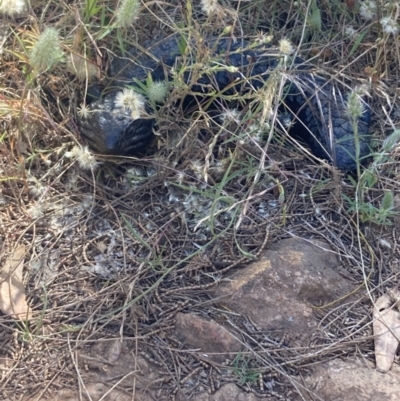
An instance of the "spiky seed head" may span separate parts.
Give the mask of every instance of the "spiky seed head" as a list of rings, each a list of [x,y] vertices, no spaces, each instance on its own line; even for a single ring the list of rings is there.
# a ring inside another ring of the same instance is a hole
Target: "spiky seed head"
[[[84,194],[82,200],[82,205],[83,209],[88,210],[89,210],[93,207],[94,199],[93,195],[91,194]]]
[[[220,7],[218,1],[219,0],[201,0],[202,10],[209,16],[217,13]]]
[[[390,17],[382,17],[380,21],[382,28],[383,32],[387,33],[388,34],[392,34],[394,35],[398,33],[399,31],[399,27],[396,21]]]
[[[236,109],[226,109],[221,115],[220,117],[224,126],[228,125],[231,123],[232,123],[240,124],[240,112]]]
[[[176,178],[175,179],[178,184],[182,184],[182,183],[184,180],[186,176],[186,174],[182,171],[177,171],[176,176]]]
[[[35,219],[35,220],[40,218],[44,216],[45,212],[45,208],[43,203],[41,201],[40,203],[38,202],[30,207],[27,212],[30,218]]]
[[[59,35],[56,29],[51,27],[47,27],[41,34],[36,42],[33,46],[30,55],[30,62],[33,67],[37,70],[41,72],[48,70],[55,66],[59,62],[60,62],[63,56],[63,53],[61,49]]]
[[[95,158],[93,154],[90,151],[87,146],[83,147],[78,146],[74,146],[71,150],[71,151],[66,152],[65,155],[67,158],[71,158],[76,159],[80,167],[85,170],[94,170],[98,167],[98,163]]]
[[[192,160],[190,164],[190,168],[193,172],[197,178],[197,179],[201,180],[203,178],[204,168],[204,164],[198,160]]]
[[[263,44],[267,44],[273,41],[273,35],[267,34],[266,33],[262,31],[258,31],[256,37],[256,43],[261,45]]]
[[[375,0],[365,0],[361,3],[360,8],[360,14],[363,19],[367,20],[371,20],[375,18],[377,14],[377,5]]]
[[[23,12],[25,8],[25,0],[0,0],[0,13],[3,14],[10,15],[10,16],[19,14]]]
[[[167,97],[169,89],[169,85],[168,82],[164,81],[155,81],[151,82],[150,82],[147,88],[147,96],[150,101],[154,103],[164,103],[164,102]]]
[[[215,172],[218,174],[220,174],[225,173],[225,172],[230,164],[230,159],[228,158],[224,158],[224,159],[216,161],[213,167]]]
[[[140,0],[122,0],[116,12],[116,27],[128,27],[133,24],[136,19],[138,18],[141,4]]]
[[[141,116],[144,111],[145,101],[143,95],[134,91],[133,89],[128,88],[124,88],[122,91],[117,93],[114,103],[116,108],[120,108],[131,112],[131,116],[133,119],[137,119],[141,117]]]
[[[279,43],[279,49],[282,54],[286,55],[290,55],[294,52],[294,48],[290,41],[287,39],[281,39]]]
[[[350,38],[355,36],[357,32],[353,26],[350,25],[345,28],[345,35]]]
[[[89,107],[85,103],[81,103],[78,109],[77,108],[77,113],[79,117],[83,119],[87,119],[91,111]]]

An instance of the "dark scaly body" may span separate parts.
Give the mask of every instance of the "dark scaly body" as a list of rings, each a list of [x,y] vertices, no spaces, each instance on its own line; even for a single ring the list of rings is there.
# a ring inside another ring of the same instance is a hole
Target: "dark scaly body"
[[[339,168],[345,170],[355,170],[356,143],[354,132],[355,125],[358,132],[359,156],[364,159],[370,152],[369,147],[370,139],[368,132],[370,121],[370,111],[366,105],[362,116],[354,123],[348,117],[346,111],[346,97],[331,83],[313,74],[313,66],[296,57],[286,87],[284,101],[285,105],[296,117],[297,121],[293,129],[295,134],[307,142],[315,155],[329,160]],[[185,72],[183,78],[186,83],[192,83],[190,92],[207,94],[213,88],[227,96],[237,93],[244,93],[262,88],[271,73],[280,63],[280,56],[266,45],[249,50],[250,40],[239,40],[235,43],[229,38],[212,38],[202,43],[202,50],[207,49],[213,62],[209,67],[220,65],[221,67],[211,74],[202,74],[193,84],[190,72]],[[88,117],[79,119],[81,132],[93,149],[101,153],[119,155],[133,155],[143,150],[152,138],[156,119],[150,118],[131,119],[128,110],[125,114],[113,107],[117,91],[113,91],[89,105],[91,112]],[[111,62],[110,75],[113,79],[113,86],[123,87],[128,84],[132,85],[134,78],[143,82],[150,72],[154,81],[170,79],[169,71],[181,54],[177,36],[172,36],[150,47],[147,54],[134,49],[130,51],[129,59],[117,58]],[[223,66],[237,67],[237,71],[231,72]],[[153,111],[146,105],[149,115]]]

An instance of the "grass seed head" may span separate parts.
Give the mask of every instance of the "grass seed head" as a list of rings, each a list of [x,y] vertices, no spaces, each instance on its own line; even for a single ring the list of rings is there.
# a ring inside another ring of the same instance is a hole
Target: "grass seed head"
[[[390,152],[394,150],[398,145],[400,141],[400,130],[396,130],[386,138],[383,142],[382,146],[382,150],[386,152]]]
[[[60,41],[58,32],[55,28],[47,27],[38,38],[37,42],[33,45],[30,56],[30,62],[33,67],[37,70],[41,72],[48,70],[55,66],[59,62],[60,62],[63,56],[63,53],[60,46]]]
[[[138,18],[141,4],[139,0],[122,0],[116,12],[116,27],[127,27],[133,24],[136,19]]]
[[[366,96],[367,91],[366,87],[362,86],[357,86],[357,87],[353,89],[350,93],[348,97],[347,106],[347,112],[350,117],[355,120],[356,120],[362,115],[365,110],[365,108],[364,103],[362,98],[365,94]]]

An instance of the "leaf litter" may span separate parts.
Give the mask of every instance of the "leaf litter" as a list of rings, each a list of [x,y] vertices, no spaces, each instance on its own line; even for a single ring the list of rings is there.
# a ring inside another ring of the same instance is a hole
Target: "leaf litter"
[[[384,373],[388,372],[391,368],[393,364],[398,346],[400,337],[400,319],[399,302],[400,300],[398,291],[389,290],[389,292],[378,298],[375,304],[373,312],[373,330],[375,338],[374,342],[375,346],[376,368],[379,372]]]
[[[29,320],[32,318],[31,311],[26,300],[24,284],[23,283],[23,270],[26,251],[25,245],[19,245],[11,254],[6,261],[0,272],[0,309],[3,313],[16,319]]]

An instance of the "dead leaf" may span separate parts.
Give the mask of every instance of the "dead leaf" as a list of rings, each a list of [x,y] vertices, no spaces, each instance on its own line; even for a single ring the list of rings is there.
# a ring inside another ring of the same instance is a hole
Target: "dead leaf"
[[[368,75],[372,82],[373,83],[377,83],[379,82],[381,77],[380,77],[379,73],[374,67],[370,66],[366,66],[364,69],[364,73]]]
[[[356,0],[345,0],[345,2],[348,8],[353,9],[356,3]]]
[[[4,314],[9,315],[16,319],[27,320],[31,318],[31,312],[25,297],[25,290],[23,284],[23,269],[26,250],[24,245],[19,245],[7,259],[0,273],[0,309]]]
[[[332,52],[330,49],[326,48],[321,50],[322,49],[316,48],[311,48],[310,50],[310,54],[314,56],[317,56],[323,60],[329,60],[332,56]]]
[[[373,329],[375,340],[374,339],[375,346],[376,368],[379,372],[384,373],[389,371],[394,361],[396,351],[398,347],[400,336],[400,313],[397,308],[393,307],[394,303],[393,294],[386,294],[377,299],[375,304],[373,314]]]

